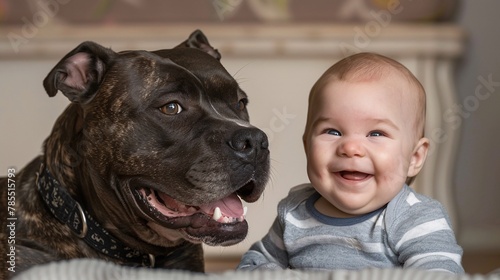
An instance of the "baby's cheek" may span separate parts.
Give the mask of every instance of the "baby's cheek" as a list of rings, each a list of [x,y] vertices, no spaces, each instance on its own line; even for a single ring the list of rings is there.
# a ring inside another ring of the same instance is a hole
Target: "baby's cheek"
[[[409,164],[409,161],[403,156],[401,154],[395,155],[392,153],[379,153],[378,157],[379,159],[379,164],[376,170],[381,173],[384,180],[389,181],[405,181],[407,177],[407,173]]]

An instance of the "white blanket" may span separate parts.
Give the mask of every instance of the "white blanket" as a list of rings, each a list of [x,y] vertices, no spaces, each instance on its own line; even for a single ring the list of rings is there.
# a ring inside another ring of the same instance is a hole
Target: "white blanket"
[[[202,274],[183,271],[168,270],[124,267],[98,260],[84,259],[65,261],[35,267],[23,273],[14,276],[13,280],[81,280],[85,279],[100,280],[126,280],[130,279],[149,280],[213,280],[217,279],[224,280],[308,280],[425,280],[429,279],[445,280],[449,279],[460,280],[500,280],[500,273],[496,274],[482,275],[465,275],[459,276],[441,272],[436,272],[398,269],[369,269],[357,271],[338,270],[334,271],[301,271],[295,270],[255,271],[251,272],[243,271],[230,271],[222,273]]]

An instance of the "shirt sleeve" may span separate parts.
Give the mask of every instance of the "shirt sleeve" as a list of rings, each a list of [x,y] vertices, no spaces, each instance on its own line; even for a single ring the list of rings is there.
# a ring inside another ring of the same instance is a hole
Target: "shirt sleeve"
[[[285,199],[278,204],[278,215],[274,221],[268,233],[260,240],[253,244],[250,248],[242,257],[242,259],[237,269],[244,270],[267,269],[286,269],[288,266],[288,254],[285,248],[283,237],[284,227],[284,217],[286,212]]]
[[[403,201],[399,210],[395,210],[394,221],[387,226],[387,231],[392,249],[397,255],[399,261],[404,268],[411,268],[440,271],[445,271],[457,274],[463,274],[464,270],[461,264],[463,250],[457,243],[454,233],[451,227],[447,213],[440,203],[431,199],[421,199],[416,198],[415,194],[411,193],[406,201]]]

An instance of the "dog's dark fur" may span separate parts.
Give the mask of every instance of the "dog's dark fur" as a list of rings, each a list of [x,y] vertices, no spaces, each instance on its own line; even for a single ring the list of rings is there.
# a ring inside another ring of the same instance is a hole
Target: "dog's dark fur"
[[[77,258],[98,258],[120,263],[124,262],[96,251],[50,213],[37,188],[36,175],[42,163],[78,203],[114,237],[134,249],[157,256],[165,256],[173,247],[179,253],[172,257],[157,258],[155,266],[203,272],[204,267],[201,242],[211,245],[230,245],[241,241],[247,235],[247,221],[217,222],[210,218],[211,213],[197,208],[236,194],[247,202],[255,202],[260,196],[268,179],[269,159],[267,139],[264,133],[248,124],[247,96],[219,62],[220,56],[200,31],[195,31],[187,40],[175,48],[150,52],[144,51],[125,51],[117,53],[92,42],[84,42],[65,56],[45,78],[44,87],[50,97],[61,91],[72,102],[56,121],[52,132],[44,143],[43,154],[15,173],[15,243],[5,247],[9,233],[5,235],[7,216],[7,178],[0,178],[0,209],[2,228],[2,245],[0,252],[3,258],[10,252],[11,246],[15,246],[15,271],[19,272],[35,265],[57,260]],[[192,215],[176,217],[166,217],[154,212],[141,197],[141,190],[167,194],[179,205],[194,206],[198,211]]]

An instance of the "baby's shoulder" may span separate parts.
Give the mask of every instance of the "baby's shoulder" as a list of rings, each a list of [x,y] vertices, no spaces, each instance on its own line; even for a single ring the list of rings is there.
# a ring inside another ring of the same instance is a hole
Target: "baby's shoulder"
[[[297,207],[299,205],[306,200],[312,195],[317,192],[316,191],[312,186],[311,184],[307,183],[295,186],[290,189],[288,195],[280,201],[280,208],[285,208],[289,209]]]
[[[431,219],[439,217],[448,217],[445,210],[441,203],[434,199],[418,193],[408,186],[405,186],[395,198],[389,202],[385,216],[387,222],[407,220],[415,222],[421,220],[422,218],[427,219]]]

